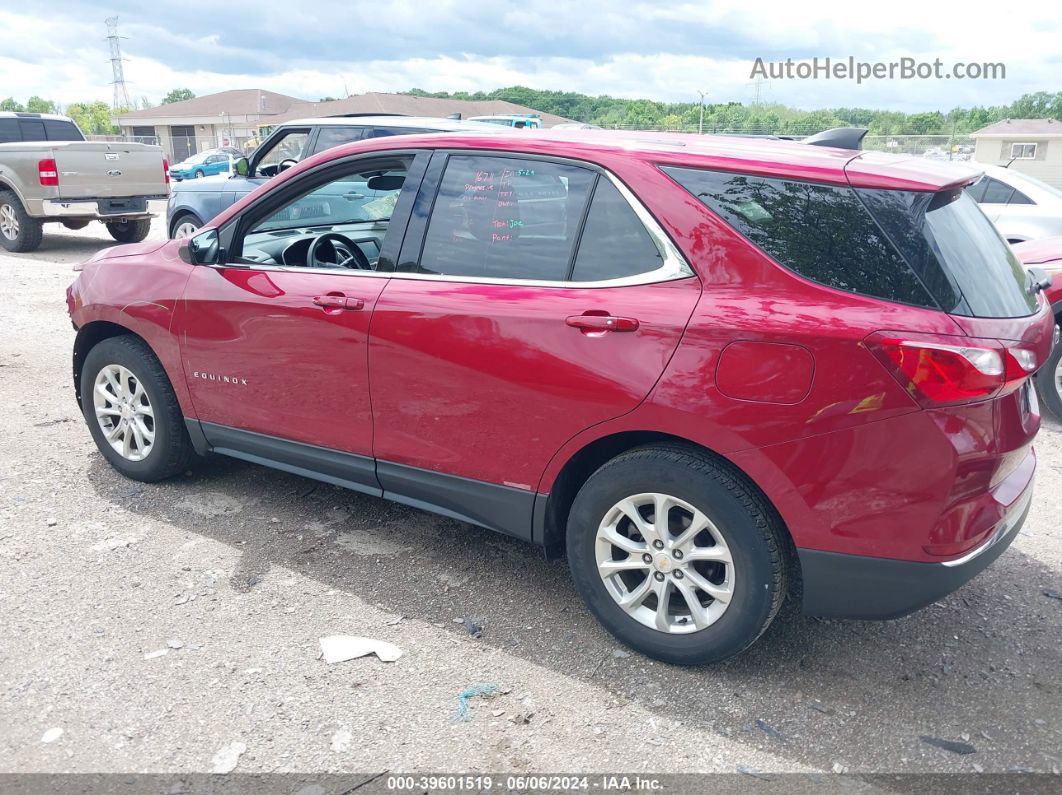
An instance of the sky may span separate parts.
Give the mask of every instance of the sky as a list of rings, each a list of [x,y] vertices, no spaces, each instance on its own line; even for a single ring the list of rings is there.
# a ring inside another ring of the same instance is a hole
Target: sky
[[[660,2],[580,0],[423,0],[314,0],[299,2],[188,0],[51,0],[0,10],[0,98],[37,95],[63,103],[112,98],[111,75],[104,19],[118,15],[129,94],[155,103],[174,87],[187,87],[198,95],[234,88],[262,88],[307,99],[373,91],[400,91],[415,87],[431,91],[488,90],[511,85],[667,101],[697,101],[702,90],[710,102],[769,100],[807,109],[842,106],[885,108],[910,112],[1007,103],[1030,91],[1062,91],[1062,3],[1028,0],[1018,5],[902,0],[875,3],[829,0],[813,2]],[[1006,79],[852,80],[829,79],[753,81],[752,70],[757,58],[769,61],[847,58],[870,62],[941,59],[947,72],[954,63],[1004,63]]]

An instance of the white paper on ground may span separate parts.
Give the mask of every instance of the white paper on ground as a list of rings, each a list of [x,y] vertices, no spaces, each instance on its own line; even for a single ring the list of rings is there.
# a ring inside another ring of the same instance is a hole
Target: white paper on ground
[[[385,662],[395,662],[403,653],[400,648],[388,642],[365,637],[337,635],[320,638],[320,643],[324,659],[328,664],[337,663],[375,653],[378,658]]]

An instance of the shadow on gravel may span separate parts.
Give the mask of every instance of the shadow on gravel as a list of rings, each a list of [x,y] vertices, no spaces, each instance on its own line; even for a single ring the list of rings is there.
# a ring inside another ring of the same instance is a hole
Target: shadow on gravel
[[[124,508],[239,548],[244,556],[229,582],[236,591],[251,590],[276,566],[288,568],[410,619],[439,623],[454,633],[466,632],[453,618],[470,618],[484,628],[478,641],[590,683],[692,726],[709,728],[794,761],[829,769],[836,761],[851,769],[905,770],[906,761],[921,769],[970,770],[971,759],[991,771],[994,750],[1004,750],[1033,771],[1061,765],[1062,715],[1062,601],[1043,594],[1062,592],[1060,574],[1012,548],[995,565],[959,592],[913,616],[892,622],[836,622],[804,618],[791,603],[752,649],[723,666],[695,669],[674,668],[625,651],[582,609],[563,561],[546,562],[537,548],[503,536],[298,477],[219,457],[200,462],[192,477],[161,484],[141,484],[123,479],[94,454],[88,476],[100,496]],[[923,743],[921,736],[967,741],[978,749],[978,756],[961,756]]]

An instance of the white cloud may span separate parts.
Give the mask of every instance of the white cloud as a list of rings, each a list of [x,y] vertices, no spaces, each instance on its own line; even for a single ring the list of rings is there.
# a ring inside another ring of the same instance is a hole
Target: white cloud
[[[1005,62],[1006,81],[899,81],[779,80],[760,86],[761,98],[809,108],[844,105],[919,110],[1008,102],[1029,91],[1061,89],[1057,42],[1062,14],[1055,3],[1026,2],[1020,14],[1007,15],[1004,25],[975,7],[895,0],[887,6],[853,8],[850,2],[827,0],[813,4],[778,3],[767,10],[741,0],[669,4],[608,4],[601,0],[563,5],[543,1],[438,3],[425,8],[411,2],[359,3],[321,0],[292,20],[271,4],[228,3],[218,11],[220,30],[198,31],[218,5],[199,0],[122,14],[123,32],[127,33],[125,72],[131,96],[157,100],[174,87],[188,87],[198,94],[234,88],[259,87],[307,98],[371,90],[489,90],[510,84],[669,101],[694,101],[700,88],[709,91],[709,101],[750,101],[754,95],[749,72],[757,55],[769,60],[814,55],[867,60],[893,60],[908,56],[923,60]],[[2,93],[22,99],[34,94],[64,102],[111,98],[111,78],[101,13],[96,3],[56,0],[66,13],[0,11]]]

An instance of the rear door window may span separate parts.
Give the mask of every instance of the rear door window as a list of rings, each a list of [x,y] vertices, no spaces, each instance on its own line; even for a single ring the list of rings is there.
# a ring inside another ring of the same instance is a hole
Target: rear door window
[[[808,279],[840,290],[917,306],[937,308],[937,303],[875,223],[852,188],[688,168],[664,167],[664,171],[744,236],[782,265]]]
[[[32,142],[39,142],[47,140],[43,121],[39,120],[34,120],[18,119],[22,140]]]
[[[570,280],[578,282],[608,280],[650,272],[662,266],[663,259],[660,251],[646,229],[629,204],[610,180],[601,177],[596,184]]]
[[[454,155],[448,158],[430,217],[419,263],[401,268],[423,273],[473,277],[560,281],[567,278],[572,262],[572,257],[589,194],[597,175],[587,169],[550,162],[503,157]]]

